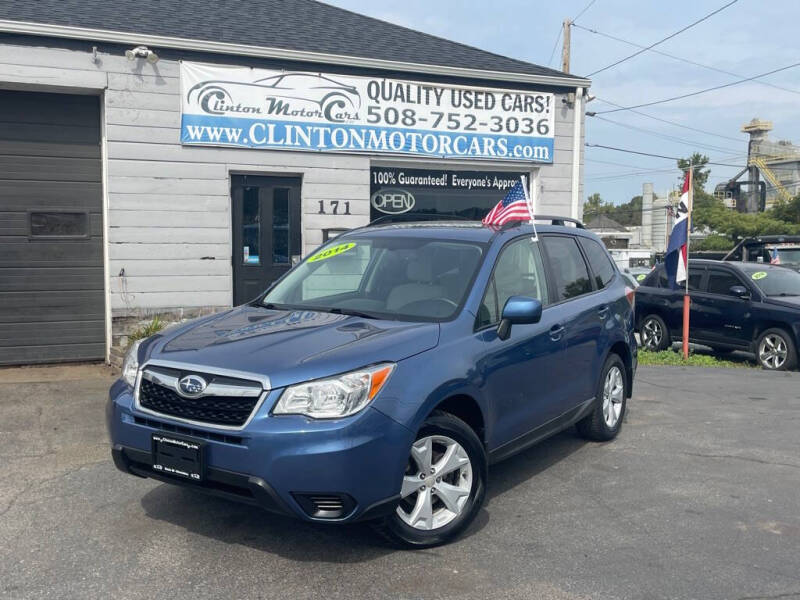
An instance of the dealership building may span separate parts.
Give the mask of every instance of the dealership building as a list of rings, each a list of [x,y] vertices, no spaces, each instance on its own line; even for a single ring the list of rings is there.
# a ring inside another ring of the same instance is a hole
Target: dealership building
[[[168,321],[206,314],[247,301],[317,246],[344,231],[390,215],[425,213],[473,219],[482,217],[523,176],[539,213],[580,217],[586,79],[495,54],[309,0],[221,3],[204,0],[122,3],[93,0],[42,0],[0,4],[0,365],[113,358],[131,330],[156,314]]]

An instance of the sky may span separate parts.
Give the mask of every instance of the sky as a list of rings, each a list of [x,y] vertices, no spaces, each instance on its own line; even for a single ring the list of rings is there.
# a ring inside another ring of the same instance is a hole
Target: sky
[[[646,47],[725,5],[731,0],[562,0],[554,3],[537,0],[403,0],[326,0],[329,4],[532,63],[560,68],[561,42],[555,43],[564,18],[574,19],[577,25]],[[598,112],[615,108],[602,99],[627,106],[663,99],[729,83],[800,62],[800,35],[796,32],[800,14],[800,0],[739,0],[731,6],[653,49],[733,74],[726,74],[649,52],[592,76],[591,94],[598,97],[587,105],[587,111]],[[676,101],[639,109],[643,113],[709,133],[687,130],[624,110],[586,118],[586,142],[674,157],[688,157],[694,150],[707,155],[714,161],[734,166],[712,166],[707,190],[735,175],[745,164],[748,137],[739,130],[754,117],[774,122],[771,139],[787,139],[800,144],[800,66],[757,80],[786,90],[751,81]],[[600,193],[604,200],[619,204],[640,194],[644,182],[652,182],[660,196],[676,185],[680,174],[674,161],[586,147],[585,194]],[[572,28],[571,73],[585,76],[635,52],[638,48],[577,27]]]

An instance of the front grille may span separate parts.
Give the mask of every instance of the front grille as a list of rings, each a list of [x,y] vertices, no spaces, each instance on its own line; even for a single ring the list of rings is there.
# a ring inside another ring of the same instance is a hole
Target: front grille
[[[140,381],[139,396],[139,403],[141,407],[160,414],[188,420],[222,426],[237,427],[244,425],[252,413],[259,401],[259,396],[242,397],[234,396],[209,395],[196,398],[186,398],[181,396],[174,390],[151,381],[143,377]]]

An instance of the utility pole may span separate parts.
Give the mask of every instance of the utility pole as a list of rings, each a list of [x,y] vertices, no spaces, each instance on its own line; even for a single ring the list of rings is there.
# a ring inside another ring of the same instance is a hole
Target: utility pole
[[[563,24],[563,36],[562,59],[562,71],[569,74],[570,64],[570,43],[571,26],[572,22],[568,19],[564,19]]]

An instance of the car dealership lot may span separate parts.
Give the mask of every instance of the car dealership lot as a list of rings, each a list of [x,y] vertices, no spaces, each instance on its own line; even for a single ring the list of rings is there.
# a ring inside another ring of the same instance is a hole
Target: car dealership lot
[[[81,366],[0,370],[0,588],[0,597],[231,598],[755,598],[800,596],[800,525],[798,431],[800,423],[800,374],[733,370],[640,367],[628,418],[619,439],[606,445],[584,442],[570,430],[494,467],[490,472],[489,501],[465,537],[452,545],[419,552],[398,551],[386,545],[363,524],[337,528],[310,525],[159,483],[122,475],[111,464],[103,422],[105,395],[112,376],[103,367]]]

